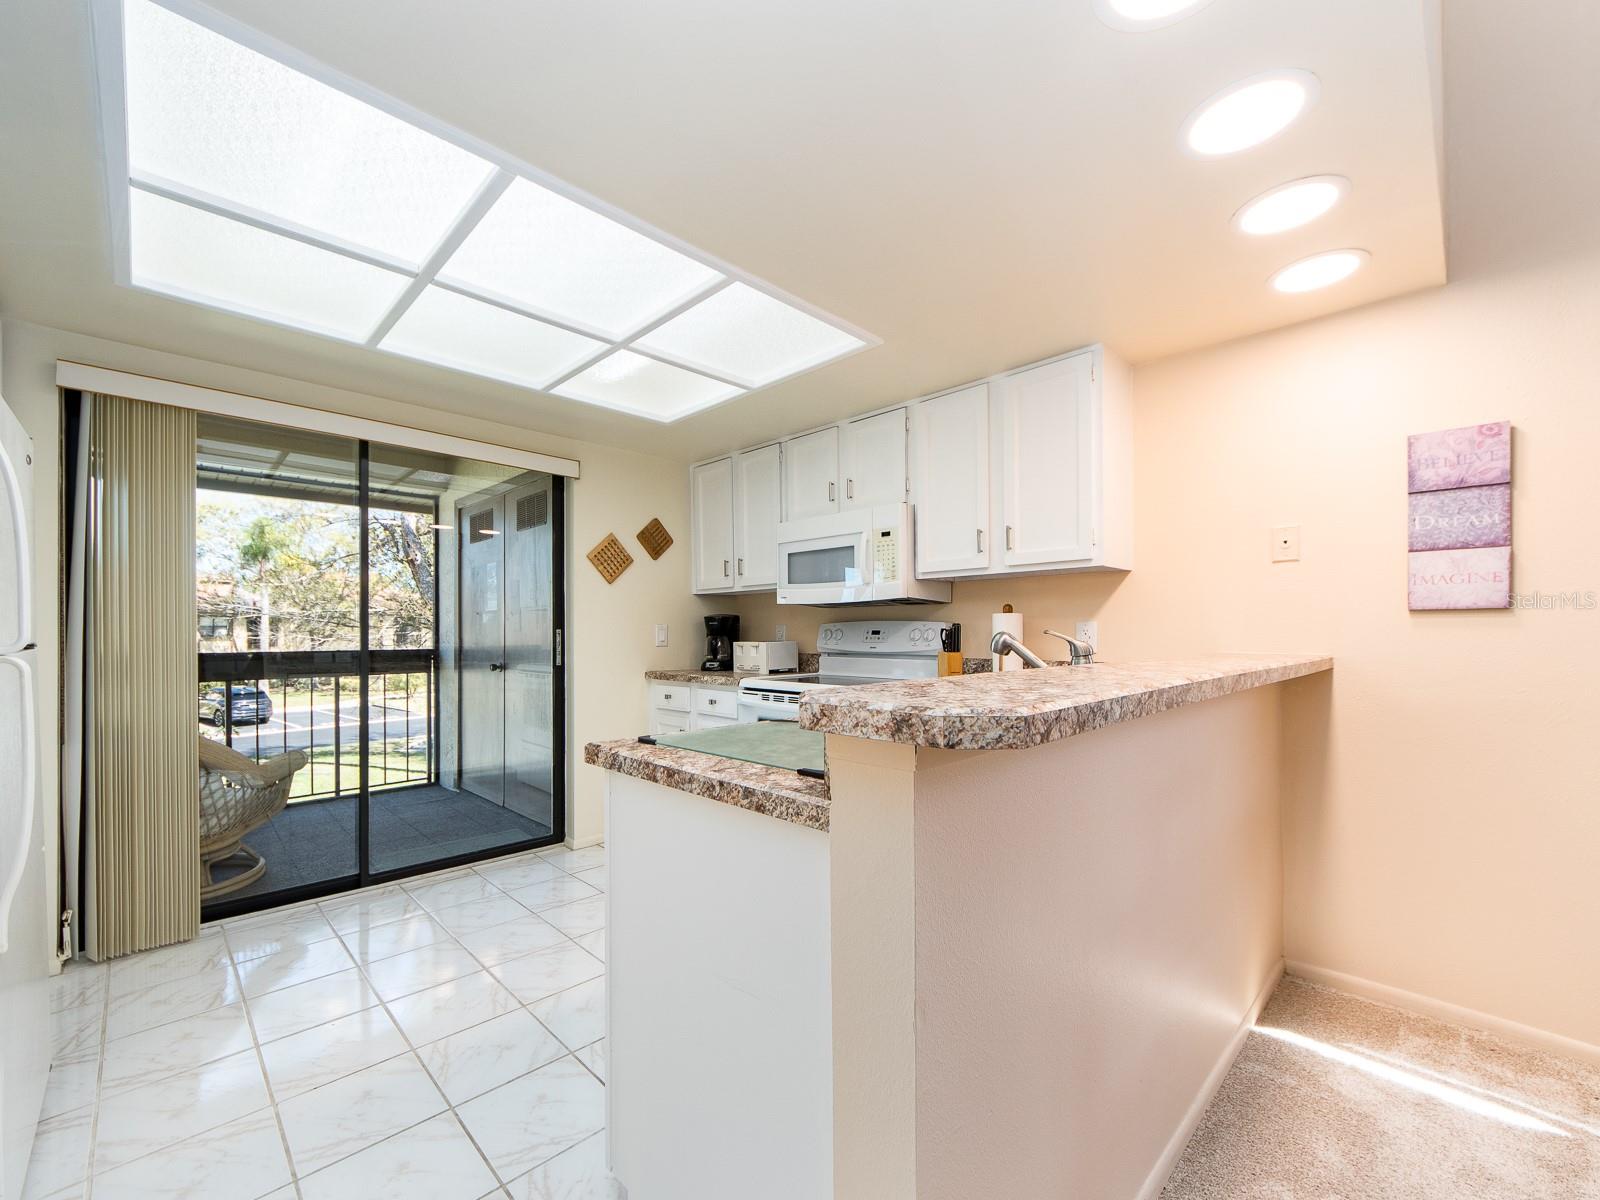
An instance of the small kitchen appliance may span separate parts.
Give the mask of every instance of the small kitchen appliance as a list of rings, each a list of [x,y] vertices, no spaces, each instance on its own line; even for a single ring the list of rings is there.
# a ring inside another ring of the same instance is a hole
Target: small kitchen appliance
[[[794,641],[741,641],[734,643],[733,669],[737,672],[750,672],[762,675],[796,671],[798,667],[798,644]]]
[[[740,619],[737,614],[710,614],[705,617],[706,631],[706,656],[700,667],[705,671],[733,671],[734,643],[738,640]]]
[[[739,721],[797,720],[800,700],[808,690],[938,677],[942,649],[953,626],[939,621],[860,621],[823,624],[817,633],[821,667],[817,673],[749,677],[740,681],[738,707]]]

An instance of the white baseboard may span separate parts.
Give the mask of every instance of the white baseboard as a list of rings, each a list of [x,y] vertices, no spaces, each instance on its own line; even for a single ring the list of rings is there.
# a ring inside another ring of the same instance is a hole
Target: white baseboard
[[[1287,974],[1396,1008],[1436,1019],[1485,1031],[1512,1042],[1558,1055],[1600,1065],[1600,1046],[1596,1045],[1359,977],[1294,960],[1287,960],[1283,966]]]
[[[1156,1200],[1225,1077],[1245,1043],[1249,1033],[1284,972],[1285,964],[1280,960],[1270,968],[1249,1007],[1208,1075],[1136,1196],[1136,1200]]]

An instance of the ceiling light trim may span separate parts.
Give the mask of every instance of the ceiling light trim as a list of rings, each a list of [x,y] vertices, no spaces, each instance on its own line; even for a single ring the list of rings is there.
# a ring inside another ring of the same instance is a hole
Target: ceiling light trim
[[[129,187],[253,227],[262,231],[285,237],[375,267],[410,276],[418,270],[417,264],[282,219],[265,212],[179,183],[149,172],[132,171],[128,183]]]
[[[552,391],[587,370],[616,350],[634,350],[633,342],[734,283],[733,278],[725,277],[716,281],[697,294],[677,304],[621,341],[609,343],[604,351],[596,354],[576,368],[556,380],[548,387]],[[698,373],[725,383],[731,382],[702,371]]]
[[[365,340],[365,346],[376,348],[416,300],[435,279],[437,273],[500,197],[511,186],[514,176],[498,167],[481,185],[417,271],[414,277]]]

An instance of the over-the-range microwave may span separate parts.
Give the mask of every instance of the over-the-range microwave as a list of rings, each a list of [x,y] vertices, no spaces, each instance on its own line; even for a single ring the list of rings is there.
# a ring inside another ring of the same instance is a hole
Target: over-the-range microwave
[[[831,606],[900,603],[946,603],[952,598],[949,581],[925,581],[915,578],[913,509],[909,504],[899,504],[866,508],[786,522],[778,526],[779,576],[775,597],[780,604]]]

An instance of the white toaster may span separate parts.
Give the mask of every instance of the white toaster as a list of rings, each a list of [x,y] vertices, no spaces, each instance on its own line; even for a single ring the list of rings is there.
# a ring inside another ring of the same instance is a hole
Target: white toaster
[[[752,672],[762,674],[769,674],[798,670],[798,649],[796,641],[738,641],[733,644],[733,669],[737,672]]]

